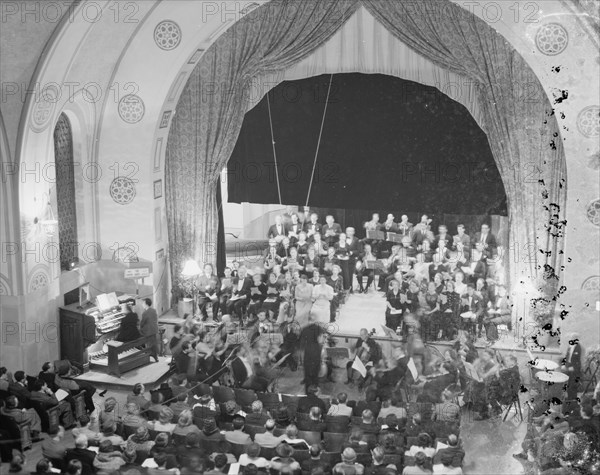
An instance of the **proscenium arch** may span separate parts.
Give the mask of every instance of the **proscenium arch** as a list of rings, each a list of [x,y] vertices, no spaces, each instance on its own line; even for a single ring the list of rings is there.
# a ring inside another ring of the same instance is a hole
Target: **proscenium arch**
[[[542,259],[538,259],[537,252],[538,248],[542,251],[547,251],[545,244],[543,248],[537,241],[541,241],[543,234],[539,229],[545,227],[546,231],[554,232],[558,237],[560,241],[564,232],[562,225],[563,221],[560,218],[564,212],[564,204],[566,201],[566,195],[564,191],[558,192],[559,183],[555,182],[546,183],[542,179],[536,184],[539,188],[535,194],[541,196],[527,196],[527,192],[531,192],[531,188],[525,192],[518,186],[521,170],[512,170],[514,177],[510,177],[511,171],[506,168],[511,163],[502,163],[495,152],[496,163],[501,174],[507,194],[507,198],[509,203],[509,215],[511,234],[522,237],[521,243],[516,240],[515,245],[520,247],[525,243],[524,249],[532,248],[535,254],[526,256],[526,259],[530,259],[534,262],[519,263],[513,267],[517,270],[514,274],[513,272],[511,285],[515,288],[518,285],[521,289],[523,300],[521,303],[521,311],[527,306],[526,299],[535,295],[539,277],[544,276],[548,273],[555,275],[560,269],[546,266],[542,267]],[[213,185],[218,178],[218,174],[229,158],[230,154],[224,153],[228,156],[221,156],[217,153],[217,162],[213,162],[200,160],[200,166],[204,168],[205,174],[202,182],[198,185],[207,189],[204,196],[207,201],[200,203],[207,211],[205,220],[200,222],[198,227],[191,223],[187,223],[192,230],[187,238],[187,242],[190,248],[187,253],[187,258],[194,258],[198,260],[214,260],[214,253],[212,257],[207,251],[206,243],[214,243],[216,235],[214,231],[216,227],[215,217],[211,210],[214,206],[214,199],[211,195],[214,191]],[[185,116],[181,114],[184,110],[183,104],[185,99],[186,94],[198,94],[197,90],[193,93],[194,82],[201,82],[201,76],[202,70],[209,71],[208,75],[217,67],[216,52],[227,42],[227,35],[235,35],[237,30],[244,31],[241,26],[243,19],[232,27],[209,48],[196,67],[194,74],[189,80],[183,92],[178,105],[178,114],[170,131],[167,153],[167,174],[172,171],[172,167],[176,162],[173,157],[177,156],[180,150],[174,151],[169,158],[169,153],[174,144],[179,138],[183,138],[177,129],[180,124],[184,124],[190,131],[191,118],[189,121],[187,116],[195,112],[191,110],[185,111]],[[539,217],[541,215],[539,209],[532,215],[527,217],[529,221],[523,216],[516,215],[514,207],[511,211],[511,202],[520,204],[523,203],[531,210],[537,209],[535,205],[528,203],[528,200],[537,199],[541,200],[550,198],[550,205],[558,205],[554,208],[544,205],[549,216],[549,223],[542,223]],[[233,78],[229,77],[229,83],[227,80],[227,76],[223,75],[218,79],[222,79],[223,87],[228,87],[232,90],[242,89],[242,93],[237,96],[237,100],[245,101],[243,107],[247,107],[247,91],[248,85],[243,83],[248,79],[245,77],[239,77]],[[185,254],[180,247],[181,242],[177,242],[177,239],[173,239],[170,233],[170,241],[172,262],[171,266],[173,274],[177,274],[182,262],[178,262]],[[558,175],[563,181],[567,181],[565,171],[566,167],[562,143],[555,144],[555,149],[560,149],[556,154],[558,157]],[[505,39],[506,49],[525,67],[532,77],[536,78],[536,86],[542,91],[541,85],[532,71],[522,58]],[[487,32],[494,38],[502,38],[497,32],[483,21],[477,19],[477,27]],[[171,216],[171,222],[169,222],[169,233],[174,232],[173,229],[186,227],[185,220],[175,219]],[[549,123],[548,130],[556,133],[555,137],[560,137],[560,133],[554,117],[549,113],[549,117],[545,123]],[[467,15],[461,8],[454,4],[449,3],[444,5],[460,17]],[[557,243],[549,239],[552,247],[549,252],[555,252],[555,258],[560,262],[556,255],[561,253],[562,242]],[[282,8],[280,4],[270,3],[259,8],[255,11],[259,11],[269,6],[275,9]],[[325,67],[318,71],[313,71],[311,75],[335,72]],[[259,62],[264,58],[259,57],[243,58],[249,65],[253,61]],[[263,73],[265,71],[257,70],[253,70],[249,67],[250,75]],[[518,225],[529,226],[529,231],[522,231]],[[551,108],[550,103],[544,95],[545,103],[550,111]],[[218,141],[214,145],[217,150],[224,146],[219,144]],[[328,40],[332,35],[320,41],[319,46]],[[227,121],[239,121],[239,117],[235,118],[228,118]],[[534,242],[529,239],[523,238],[528,232]],[[477,79],[477,75],[474,71],[471,79]],[[207,148],[204,152],[208,152],[208,146],[204,142],[202,146]],[[498,148],[507,147],[507,145],[497,144]],[[478,52],[478,54],[485,56],[483,49]],[[315,48],[314,48],[303,57],[309,56]],[[303,59],[304,57],[296,58],[296,63]],[[364,72],[359,67],[354,72]],[[534,127],[540,127],[540,124],[530,124]],[[541,189],[546,185],[550,190],[549,194],[547,189]],[[172,177],[171,185],[177,183]],[[547,193],[546,197],[542,199],[542,193]],[[521,154],[517,152],[516,156],[520,159]],[[508,153],[512,152],[514,157],[515,151],[511,149]],[[185,177],[179,177],[183,183]],[[484,128],[489,137],[490,132]],[[290,61],[288,68],[294,63]],[[169,186],[169,178],[167,178],[167,186]],[[356,2],[356,6],[363,2]],[[502,84],[498,87],[506,86],[506,84]],[[222,103],[219,107],[226,107]],[[189,140],[189,133],[185,138]],[[535,231],[534,225],[539,227]],[[174,177],[176,172],[171,172]],[[169,195],[169,189],[167,189],[167,195]],[[245,53],[239,52],[240,56]],[[510,250],[513,254],[515,249]],[[471,15],[473,22],[474,15]],[[352,9],[352,14],[356,11]],[[418,39],[423,41],[423,37]],[[523,152],[523,156],[528,155]],[[204,212],[199,209],[199,213]],[[553,284],[558,284],[558,282],[553,282]],[[521,254],[520,259],[524,258]],[[349,5],[353,2],[347,2]],[[243,75],[242,72],[237,75]],[[239,128],[236,133],[239,134]],[[517,251],[523,251],[519,248]],[[494,93],[493,89],[490,94]],[[171,189],[174,194],[176,192]],[[191,241],[193,244],[189,245]],[[393,25],[387,27],[393,27]]]

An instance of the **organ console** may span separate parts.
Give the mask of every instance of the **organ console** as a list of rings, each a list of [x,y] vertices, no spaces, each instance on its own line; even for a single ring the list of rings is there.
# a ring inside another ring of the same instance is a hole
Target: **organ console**
[[[84,308],[76,304],[67,305],[59,308],[59,332],[61,359],[67,359],[82,372],[88,371],[91,366],[108,367],[108,352],[106,344],[117,336],[120,326],[120,321],[125,317],[126,313],[122,311],[120,305],[126,303],[135,304],[135,299],[130,296],[121,294],[120,298],[115,294],[105,294],[97,298],[98,305]]]

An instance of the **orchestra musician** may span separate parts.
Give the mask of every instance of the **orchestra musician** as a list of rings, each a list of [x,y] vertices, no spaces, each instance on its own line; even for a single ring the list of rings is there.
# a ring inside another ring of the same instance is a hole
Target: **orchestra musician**
[[[291,213],[291,223],[288,224],[287,231],[287,235],[290,241],[290,245],[294,246],[298,242],[300,232],[302,232],[302,225],[299,221],[299,217],[297,213]]]
[[[322,257],[327,256],[328,252],[328,246],[326,242],[322,241],[322,237],[320,233],[316,232],[313,236],[313,241],[312,245],[317,255],[322,258]]]
[[[208,263],[204,265],[204,273],[198,279],[197,283],[199,296],[198,303],[199,309],[203,317],[203,321],[208,320],[207,306],[212,305],[212,312],[213,320],[217,321],[219,309],[219,302],[218,293],[220,284],[218,279],[214,272],[212,264]]]
[[[315,249],[312,245],[308,248],[307,255],[304,260],[304,274],[309,278],[311,278],[315,269],[320,269],[321,267],[320,257],[317,254]]]
[[[318,215],[315,213],[311,213],[310,219],[304,226],[304,231],[306,232],[309,242],[313,240],[314,233],[321,233],[322,225],[318,221]]]
[[[373,252],[370,244],[364,244],[364,250],[359,259],[356,261],[355,270],[356,275],[359,286],[359,293],[367,293],[370,287],[374,280],[374,269],[368,267],[368,262],[373,262],[377,260],[377,258]],[[367,281],[366,288],[363,284],[363,276],[367,276]]]
[[[266,272],[271,271],[276,265],[280,265],[282,262],[282,258],[278,255],[277,246],[275,239],[269,239],[269,247],[263,263],[264,268]]]
[[[351,250],[345,233],[340,233],[338,237],[338,242],[334,244],[335,254],[338,260],[338,264],[340,267],[343,286],[343,290],[348,290],[351,285],[352,275],[350,269],[350,258]]]
[[[481,231],[476,233],[471,246],[475,247],[477,243],[481,243],[486,258],[492,258],[496,253],[497,247],[497,242],[495,237],[490,231],[490,225],[484,222],[481,226]]]
[[[356,378],[362,378],[360,381],[363,386],[369,381],[369,375],[364,379],[358,372],[352,368],[354,360],[357,356],[362,361],[365,366],[377,366],[382,358],[382,350],[379,344],[372,338],[372,334],[365,328],[360,329],[360,337],[358,338],[354,348],[354,355],[347,364],[347,376],[348,378],[346,384],[353,385]]]
[[[227,314],[235,314],[241,322],[243,312],[248,304],[250,294],[250,290],[252,286],[252,280],[247,275],[247,270],[245,266],[240,266],[238,270],[238,276],[233,279],[232,295],[227,305]]]
[[[406,215],[402,215],[401,220],[397,227],[398,227],[398,233],[404,236],[412,237],[413,228],[413,224],[408,221],[408,216]]]
[[[219,298],[219,304],[221,315],[225,315],[227,312],[227,305],[230,298],[232,294],[233,285],[232,280],[232,269],[229,267],[225,267],[223,277],[220,281]]]
[[[427,215],[422,215],[421,220],[418,224],[414,226],[413,231],[413,241],[418,250],[424,241],[422,240],[428,239],[430,243],[433,239],[433,236],[430,230],[430,225],[432,221]]]
[[[336,223],[332,215],[328,215],[326,218],[326,224],[321,228],[321,233],[325,241],[328,246],[333,246],[338,240],[338,236],[342,233],[342,229],[340,225]]]
[[[343,290],[343,277],[340,275],[341,271],[341,267],[335,263],[332,268],[332,272],[331,276],[327,279],[327,283],[333,290],[333,298],[330,305],[330,322],[334,322],[336,317],[337,310],[340,304],[340,295]]]
[[[402,317],[405,308],[406,296],[402,294],[399,281],[393,278],[390,282],[390,287],[386,295],[386,311],[385,315],[387,327],[395,331],[401,327]]]
[[[356,261],[362,252],[362,245],[359,239],[355,235],[355,227],[346,227],[346,244],[348,248],[348,279],[343,279],[347,290],[349,290],[352,294],[353,290],[353,275]]]
[[[298,240],[295,245],[296,248],[299,256],[303,257],[307,254],[310,244],[307,240],[307,236],[306,232],[302,231],[301,231],[298,236]]]
[[[309,386],[318,385],[319,374],[321,367],[323,345],[326,339],[326,330],[318,322],[314,322],[303,328],[300,334],[300,346],[303,350],[304,380],[306,390]]]

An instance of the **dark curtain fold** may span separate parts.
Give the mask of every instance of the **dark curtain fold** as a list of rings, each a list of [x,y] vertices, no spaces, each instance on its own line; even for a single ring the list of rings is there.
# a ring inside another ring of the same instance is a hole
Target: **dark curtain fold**
[[[169,134],[165,161],[166,199],[171,272],[175,286],[182,266],[187,259],[215,263],[218,237],[218,207],[216,193],[219,174],[233,151],[248,104],[248,98],[253,78],[267,71],[282,71],[301,60],[330,38],[358,8],[358,0],[302,1],[282,0],[270,2],[256,9],[223,34],[205,53],[191,75],[181,95]]]
[[[226,255],[225,236],[224,225],[223,204],[221,191],[221,180],[217,179],[216,199],[218,211],[218,221],[217,244],[216,264],[216,268],[218,275],[223,275],[224,269],[226,265]]]
[[[482,20],[451,2],[435,0],[421,0],[417,3],[385,0],[361,0],[368,11],[394,35],[412,49],[437,65],[472,79],[478,86],[480,106],[484,112],[481,127],[486,132],[507,193],[510,219],[509,274],[515,290],[521,289],[523,298],[516,305],[525,306],[531,297],[531,285],[540,288],[546,285],[546,292],[553,294],[560,280],[554,276],[560,271],[564,229],[564,214],[566,203],[566,165],[559,127],[550,102],[540,82],[526,62],[505,39]]]

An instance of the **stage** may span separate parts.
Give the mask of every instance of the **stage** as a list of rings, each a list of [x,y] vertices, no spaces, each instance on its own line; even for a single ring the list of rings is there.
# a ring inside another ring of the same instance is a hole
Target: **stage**
[[[171,356],[169,355],[164,357],[159,357],[158,363],[151,360],[151,364],[134,369],[123,374],[120,378],[103,371],[93,368],[89,371],[75,378],[76,380],[80,380],[88,382],[98,387],[116,390],[124,390],[131,391],[133,387],[136,383],[141,383],[148,387],[153,387],[167,378],[170,366]]]

